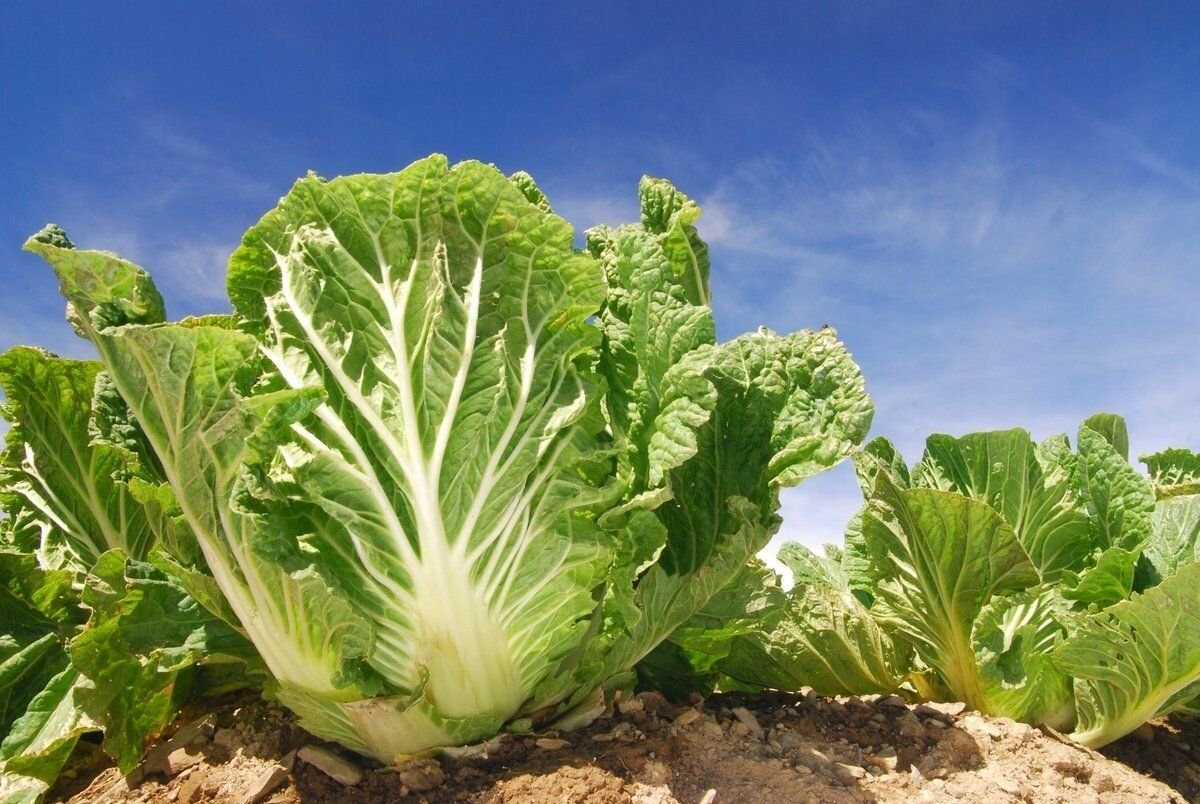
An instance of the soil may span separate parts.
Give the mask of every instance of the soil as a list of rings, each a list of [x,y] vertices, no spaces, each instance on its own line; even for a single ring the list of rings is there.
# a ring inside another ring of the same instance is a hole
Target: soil
[[[1100,753],[1079,748],[1051,731],[962,711],[962,705],[911,705],[896,696],[828,699],[811,694],[723,695],[676,705],[652,692],[618,703],[613,714],[575,732],[506,736],[463,756],[420,760],[390,771],[314,739],[295,726],[289,714],[269,703],[247,698],[223,701],[208,715],[183,719],[178,730],[151,750],[140,768],[127,778],[101,760],[99,751],[81,752],[50,800],[84,802],[328,804],[407,801],[440,804],[447,802],[645,804],[748,802],[1073,802],[1114,802],[1118,804],[1195,801],[1200,793],[1200,767],[1190,745],[1200,745],[1200,726],[1170,722],[1154,725]]]

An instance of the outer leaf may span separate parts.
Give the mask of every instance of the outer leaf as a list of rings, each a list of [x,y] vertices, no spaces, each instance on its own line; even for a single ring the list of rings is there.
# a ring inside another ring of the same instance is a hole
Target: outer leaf
[[[1159,501],[1155,507],[1152,519],[1153,534],[1146,543],[1144,554],[1153,568],[1159,580],[1170,577],[1190,563],[1200,561],[1200,495],[1170,497]]]
[[[29,705],[66,666],[67,658],[63,649],[63,640],[79,619],[71,572],[61,570],[43,570],[32,555],[0,552],[0,734],[5,734],[26,711]]]
[[[668,573],[681,574],[700,565],[719,538],[736,527],[726,504],[717,503],[741,495],[759,507],[763,521],[774,516],[777,489],[794,484],[839,462],[865,437],[873,412],[858,369],[830,328],[815,332],[804,331],[783,337],[764,330],[713,349],[699,349],[689,355],[687,364],[706,377],[717,391],[717,404],[709,421],[697,431],[698,457],[669,474],[674,497],[657,511],[670,537],[661,561]]]
[[[1098,547],[1102,549],[1114,546],[1130,550],[1138,548],[1152,533],[1151,515],[1154,509],[1154,494],[1147,480],[1128,463],[1127,454],[1128,449],[1123,420],[1106,413],[1085,421],[1079,432],[1078,480],[1081,494],[1098,530]],[[1093,429],[1088,422],[1096,422],[1104,428],[1104,433]]]
[[[1200,692],[1200,564],[1191,564],[1155,587],[1094,616],[1080,619],[1068,640],[1055,652],[1056,661],[1074,678],[1079,720],[1072,738],[1090,747],[1099,747],[1130,732],[1151,718],[1165,716],[1194,700]]]
[[[171,325],[107,326],[112,319],[127,324],[130,310],[152,320],[161,308],[123,302],[119,295],[134,287],[134,300],[157,296],[143,270],[103,252],[80,252],[32,240],[27,246],[47,259],[59,275],[73,321],[92,338],[115,385],[129,405],[161,462],[184,517],[229,605],[277,678],[291,678],[309,689],[324,690],[333,696],[354,697],[333,680],[348,676],[370,637],[312,578],[301,579],[261,557],[255,546],[263,531],[260,518],[242,506],[233,506],[234,489],[258,431],[281,427],[312,404],[301,394],[278,394],[251,402],[246,397],[257,373],[256,344],[252,337],[228,329],[224,322],[200,320]],[[288,599],[302,602],[292,609],[279,603]]]
[[[989,706],[970,641],[973,626],[984,607],[994,596],[1018,591],[1038,583],[1036,570],[1010,526],[987,505],[954,493],[927,489],[900,490],[882,472],[875,485],[876,494],[864,516],[863,533],[877,596],[874,609],[882,621],[911,640],[919,657],[939,674],[957,698],[986,712]]]
[[[796,584],[786,604],[763,621],[759,629],[734,640],[729,656],[720,663],[720,669],[738,682],[758,688],[795,689],[808,685],[822,695],[851,695],[892,692],[901,686],[908,669],[908,651],[895,643],[854,595],[839,561],[819,557],[797,544],[788,543],[780,552],[780,558],[793,572]]]
[[[760,628],[763,617],[785,603],[784,592],[779,588],[777,575],[758,561],[753,561],[709,600],[698,613],[677,629],[638,666],[639,676],[645,686],[678,696],[699,691],[711,692],[718,682],[723,689],[729,689],[728,679],[720,679],[717,667],[722,670],[732,648],[740,638],[753,634]]]
[[[893,443],[882,435],[873,439],[854,455],[854,465],[857,479],[865,497],[869,497],[873,489],[875,479],[880,471],[884,471],[896,486],[907,489],[911,484],[910,472],[901,455]]]
[[[80,735],[96,728],[77,704],[76,695],[87,682],[72,668],[68,667],[55,676],[31,702],[23,715],[15,722],[0,746],[0,798],[6,802],[36,802],[56,779],[69,758]]]
[[[1081,426],[1101,436],[1126,463],[1129,459],[1129,440],[1127,427],[1124,418],[1114,414],[1100,413],[1092,416],[1085,420]]]
[[[66,566],[82,572],[105,550],[118,547],[139,556],[148,550],[152,535],[140,506],[135,503],[119,478],[127,469],[128,459],[112,446],[92,443],[92,399],[101,365],[95,361],[66,360],[31,347],[16,347],[0,356],[0,381],[8,400],[3,413],[12,424],[1,460],[0,477],[5,507],[10,516],[19,517],[26,511],[40,534],[37,550],[43,564],[50,567]]]
[[[915,470],[914,485],[956,492],[988,504],[1010,524],[1044,579],[1053,582],[1063,571],[1081,566],[1093,547],[1092,525],[1071,486],[1070,477],[1052,463],[1047,463],[1027,431],[1016,429],[972,434],[959,438],[935,434],[928,439],[925,456]]]
[[[684,289],[686,298],[693,305],[709,305],[711,297],[709,286],[710,263],[706,244],[700,239],[694,225],[700,214],[700,208],[667,180],[644,176],[638,186],[642,209],[641,222],[645,230],[657,236],[677,280]]]
[[[1060,620],[1064,608],[1051,587],[1005,596],[994,597],[984,606],[974,625],[972,640],[989,709],[992,713],[1031,723],[1044,723],[1056,728],[1068,728],[1074,724],[1074,702],[1071,680],[1052,659],[1053,650],[1065,632]]]
[[[93,686],[78,693],[78,703],[105,732],[104,747],[126,774],[140,761],[144,748],[173,719],[191,687],[191,668],[198,662],[257,662],[257,655],[243,637],[199,606],[174,579],[152,564],[128,560],[119,550],[104,554],[89,575],[83,601],[93,612],[86,630],[71,643],[72,664],[92,681]]]
[[[1175,448],[1162,451],[1151,455],[1141,456],[1141,460],[1147,467],[1156,496],[1160,500],[1176,496],[1200,494],[1200,454],[1188,450]]]

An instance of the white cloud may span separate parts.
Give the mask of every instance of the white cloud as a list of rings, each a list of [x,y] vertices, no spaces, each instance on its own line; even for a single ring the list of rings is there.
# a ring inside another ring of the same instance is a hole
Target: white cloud
[[[1200,448],[1200,376],[1193,370],[1200,327],[1192,307],[1200,291],[1200,198],[1189,190],[1191,175],[1177,165],[1147,163],[1148,150],[1122,141],[1113,158],[1126,158],[1150,170],[1141,181],[1110,181],[1084,163],[1046,167],[1015,157],[1002,119],[989,119],[959,136],[941,130],[938,120],[909,117],[903,126],[819,141],[809,153],[750,160],[731,171],[701,198],[701,232],[712,243],[718,316],[731,335],[764,321],[781,331],[831,322],[859,359],[878,409],[873,433],[892,436],[911,463],[919,458],[926,435],[1021,426],[1040,438],[1058,432],[1074,433],[1081,419],[1103,409],[1128,417],[1134,454],[1174,445]],[[851,472],[840,469],[783,495],[784,537],[810,545],[838,540],[859,499]],[[943,138],[928,156],[915,159],[903,137],[933,131]]]

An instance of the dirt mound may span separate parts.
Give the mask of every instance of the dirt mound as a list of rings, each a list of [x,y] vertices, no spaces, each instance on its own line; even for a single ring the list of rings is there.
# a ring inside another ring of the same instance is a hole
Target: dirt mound
[[[650,692],[623,702],[612,716],[576,732],[504,737],[467,756],[416,761],[393,773],[314,740],[294,726],[288,713],[263,702],[229,702],[212,715],[189,722],[156,748],[130,779],[81,759],[55,797],[74,802],[142,802],[157,804],[263,801],[273,804],[377,802],[593,802],[597,804],[645,804],[745,802],[1003,801],[1152,803],[1185,801],[1175,790],[1103,755],[1070,745],[1053,734],[1018,723],[961,712],[961,706],[907,705],[900,697],[824,699],[814,695],[717,696],[700,704],[677,706]],[[1136,748],[1117,746],[1114,757]]]

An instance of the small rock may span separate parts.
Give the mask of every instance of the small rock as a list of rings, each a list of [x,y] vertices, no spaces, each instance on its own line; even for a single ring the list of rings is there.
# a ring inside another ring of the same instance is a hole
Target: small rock
[[[890,746],[883,746],[874,753],[868,760],[874,764],[889,771],[893,771],[897,769],[898,758],[896,750]]]
[[[717,792],[715,789],[709,788],[704,794],[699,801],[698,804],[714,804],[716,798]]]
[[[417,792],[424,792],[440,786],[445,780],[445,775],[439,763],[435,760],[419,760],[399,769],[399,775],[402,783],[412,791]]]
[[[686,708],[673,720],[673,725],[679,728],[683,728],[693,723],[701,718],[701,712],[693,708]]]
[[[917,717],[910,711],[906,711],[898,720],[899,732],[901,736],[912,738],[924,737],[926,733],[925,727]]]
[[[624,699],[618,702],[617,706],[621,714],[626,715],[643,712],[645,708],[644,702],[640,699],[636,697],[628,699]]]
[[[966,709],[966,705],[961,702],[927,702],[925,706],[939,712],[952,717],[959,715]]]
[[[765,734],[761,726],[753,714],[744,707],[733,707],[731,711],[738,721],[743,724],[756,739],[761,740],[764,738]]]
[[[189,804],[192,802],[201,800],[203,796],[203,788],[207,780],[206,776],[202,771],[191,775],[178,786],[178,801],[184,804]]]
[[[1025,798],[1029,796],[1030,792],[1028,786],[1020,782],[1001,776],[993,780],[994,784],[1001,790],[1017,798]]]
[[[171,752],[166,758],[163,766],[167,775],[172,776],[178,775],[184,770],[203,762],[205,758],[203,754],[185,747],[181,747]]]
[[[959,720],[959,725],[965,730],[977,736],[984,736],[995,739],[1000,736],[999,730],[989,723],[980,715],[969,715]]]
[[[789,730],[781,730],[777,731],[775,738],[783,750],[793,750],[805,744],[805,738],[798,734]]]
[[[836,774],[840,777],[848,777],[853,780],[861,779],[866,776],[866,772],[864,768],[859,766],[838,762],[833,765]]]
[[[233,749],[240,741],[240,737],[234,729],[227,728],[217,729],[212,738],[213,744],[229,749]]]
[[[294,763],[296,752],[292,750],[277,763],[266,769],[246,785],[245,793],[240,800],[240,804],[254,804],[274,791],[287,777]]]
[[[886,708],[907,708],[907,703],[903,697],[895,694],[891,694],[879,699],[875,705]]]
[[[535,741],[536,746],[542,749],[549,750],[557,750],[570,745],[569,741],[558,738],[540,738]]]
[[[312,765],[343,785],[353,786],[361,780],[362,772],[358,767],[331,750],[318,745],[307,745],[298,750],[297,756],[302,760]],[[401,778],[404,783],[409,784],[402,771]]]

